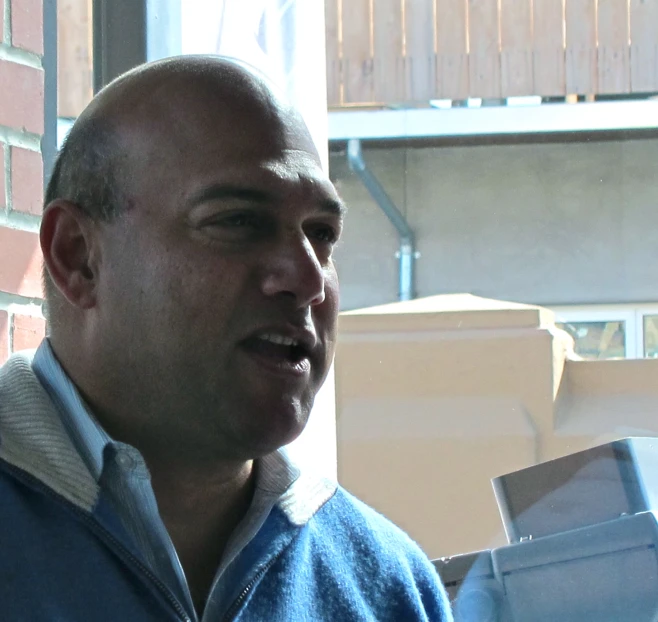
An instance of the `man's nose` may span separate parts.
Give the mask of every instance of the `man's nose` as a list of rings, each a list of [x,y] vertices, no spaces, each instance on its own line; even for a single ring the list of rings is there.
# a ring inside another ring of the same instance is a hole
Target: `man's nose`
[[[325,300],[325,270],[322,265],[313,246],[305,236],[301,235],[280,242],[269,256],[265,258],[264,273],[262,284],[263,293],[267,296],[294,296],[297,309],[320,304]]]

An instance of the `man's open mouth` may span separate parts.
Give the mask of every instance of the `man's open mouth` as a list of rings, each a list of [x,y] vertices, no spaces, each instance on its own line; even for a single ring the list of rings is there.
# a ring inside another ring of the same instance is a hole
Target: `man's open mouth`
[[[304,367],[307,367],[310,356],[310,352],[306,345],[293,338],[273,333],[264,333],[257,336],[251,337],[242,342],[243,347],[251,353],[270,360],[273,364],[295,367],[299,367],[305,363]]]

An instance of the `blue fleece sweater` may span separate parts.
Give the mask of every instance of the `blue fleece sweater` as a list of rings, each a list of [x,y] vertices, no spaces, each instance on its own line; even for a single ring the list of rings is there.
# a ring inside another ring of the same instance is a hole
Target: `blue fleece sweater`
[[[421,620],[441,621],[449,619],[445,597],[435,572],[424,556],[407,536],[381,516],[339,488],[335,494],[296,535],[253,592],[246,609],[249,613],[244,620],[270,620],[278,622],[293,620],[388,620],[392,621]],[[273,525],[279,521],[271,517]]]
[[[172,592],[149,570],[112,507],[76,453],[48,397],[31,370],[28,360],[13,358],[0,372],[0,620],[35,622],[185,621],[190,620]],[[261,529],[225,570],[213,595],[213,620],[266,622],[311,621],[452,621],[447,598],[434,569],[422,552],[403,532],[342,489],[311,477],[301,477],[273,508]]]

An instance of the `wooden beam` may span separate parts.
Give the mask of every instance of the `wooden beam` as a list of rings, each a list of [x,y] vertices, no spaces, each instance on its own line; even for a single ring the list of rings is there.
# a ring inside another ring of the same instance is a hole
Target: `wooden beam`
[[[630,92],[631,83],[630,74],[630,51],[629,42],[630,32],[628,0],[598,0],[598,32],[597,36],[598,46],[598,86],[597,93],[603,94],[608,93],[617,94]]]
[[[631,51],[631,92],[642,93],[658,91],[658,0],[631,0],[630,5]]]
[[[597,0],[566,0],[565,20],[566,24],[566,79],[567,93],[585,95],[598,93],[597,44],[597,29],[596,8]]]
[[[339,36],[339,5],[338,0],[325,0],[325,25],[326,57],[327,95],[327,106],[337,106],[342,103],[341,94],[341,66]]]
[[[371,51],[371,17],[369,0],[343,0],[342,23],[343,42],[342,49],[343,55],[344,103],[370,103],[374,101],[373,59]]]
[[[563,26],[564,20],[564,0],[533,0],[533,60],[534,94],[544,96],[563,96],[567,94],[566,88],[565,65],[565,46]]]
[[[406,101],[405,86],[403,48],[403,33],[402,0],[376,0],[373,4],[373,47],[374,51],[373,60],[374,102],[399,103]]]
[[[492,98],[502,98],[501,83],[500,48],[498,21],[498,0],[468,0],[468,16],[470,51],[469,64],[470,82],[469,95],[473,97]]]
[[[436,97],[437,92],[436,81],[436,58],[434,50],[434,19],[432,2],[427,0],[404,0],[405,4],[406,52],[406,92],[407,100],[413,102],[425,102]]]
[[[534,95],[533,64],[533,49],[532,6],[528,0],[500,0],[501,40],[501,88],[505,97]]]
[[[58,116],[76,118],[93,97],[92,70],[92,23],[91,0],[58,0],[57,4],[58,56]]]
[[[436,62],[437,82],[437,99],[466,99],[469,94],[469,68],[468,49],[467,4],[466,0],[436,0],[436,18],[437,58]]]

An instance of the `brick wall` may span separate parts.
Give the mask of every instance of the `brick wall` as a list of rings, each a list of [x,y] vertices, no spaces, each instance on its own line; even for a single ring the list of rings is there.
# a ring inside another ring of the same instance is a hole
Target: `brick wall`
[[[44,129],[44,78],[42,66],[43,46],[43,15],[42,0],[0,0],[0,124],[0,364],[11,352],[35,347],[44,335],[45,323],[41,314],[41,258],[38,240],[39,215],[41,211],[43,188],[43,166],[41,152],[41,141]]]

